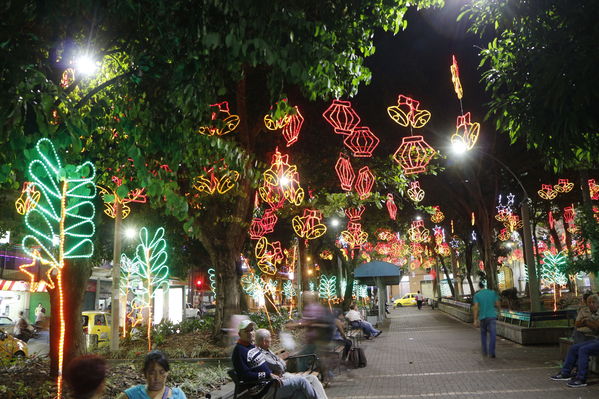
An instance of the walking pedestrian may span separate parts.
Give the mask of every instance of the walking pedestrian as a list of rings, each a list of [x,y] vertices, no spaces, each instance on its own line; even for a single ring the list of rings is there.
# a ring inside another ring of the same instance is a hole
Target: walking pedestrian
[[[492,290],[486,289],[482,280],[479,284],[480,290],[474,295],[473,304],[473,321],[474,327],[480,327],[482,352],[483,356],[488,356],[492,358],[496,357],[495,349],[496,343],[496,327],[497,313],[500,309],[500,302],[498,294]],[[487,333],[489,336],[488,347],[487,344]]]
[[[418,310],[420,310],[422,309],[422,305],[424,297],[423,296],[420,292],[421,291],[417,291],[416,297],[416,301]]]

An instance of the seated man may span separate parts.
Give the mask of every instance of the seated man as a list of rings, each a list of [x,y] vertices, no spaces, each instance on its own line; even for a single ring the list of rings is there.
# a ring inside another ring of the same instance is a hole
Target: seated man
[[[595,339],[598,335],[599,331],[591,329],[590,327],[586,326],[586,320],[599,320],[599,311],[591,312],[590,308],[587,303],[588,299],[592,294],[591,292],[588,292],[583,295],[583,306],[579,309],[575,323],[575,330],[573,331],[572,338],[575,344]]]
[[[303,375],[301,376],[286,372],[286,362],[270,350],[271,338],[271,333],[265,329],[260,329],[256,331],[256,344],[263,354],[267,365],[272,372],[285,380],[291,378],[299,378],[307,380],[314,390],[317,398],[322,399],[328,399],[322,384],[316,375]]]
[[[350,304],[350,309],[345,316],[353,327],[361,327],[367,339],[370,339],[371,336],[378,337],[382,332],[382,331],[375,329],[372,324],[366,321],[362,320],[360,313],[356,309],[356,304]]]
[[[583,387],[587,385],[586,382],[588,367],[589,356],[594,355],[599,355],[599,338],[588,341],[572,345],[568,351],[564,364],[560,372],[556,375],[551,377],[552,380],[569,380],[568,387]],[[599,308],[599,296],[595,294],[590,296],[587,301],[590,311],[594,314]],[[583,325],[595,330],[599,329],[599,320],[595,320],[585,319]],[[573,377],[572,371],[575,366],[577,367],[577,373]]]
[[[274,380],[278,387],[276,392],[275,399],[297,398],[316,399],[317,397],[312,387],[305,378],[288,378],[284,379],[272,372],[267,363],[264,355],[262,351],[254,345],[256,324],[248,320],[242,320],[239,324],[238,328],[239,334],[239,339],[233,351],[232,360],[234,368],[241,381],[248,382],[262,381],[264,384],[251,387],[250,391],[254,396],[264,394],[269,381]]]

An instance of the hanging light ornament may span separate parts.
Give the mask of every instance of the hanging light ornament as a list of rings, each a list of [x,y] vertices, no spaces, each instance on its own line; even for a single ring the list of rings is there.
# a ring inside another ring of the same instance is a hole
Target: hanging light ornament
[[[307,240],[310,240],[318,238],[325,234],[327,229],[325,225],[321,223],[322,217],[322,211],[316,210],[304,209],[303,216],[295,216],[292,220],[292,226],[295,232],[298,236]]]
[[[589,189],[589,193],[592,200],[599,200],[599,184],[595,184],[595,179],[589,179],[588,181]]]
[[[412,255],[417,256],[423,253],[424,253],[424,247],[421,243],[415,242],[411,242],[410,246],[412,254]]]
[[[353,250],[362,246],[367,242],[368,237],[368,233],[361,230],[361,224],[353,221],[349,221],[347,226],[347,230],[341,231],[341,236],[348,246]]]
[[[333,258],[333,254],[328,250],[324,250],[319,254],[320,258],[321,258],[325,260],[332,260]]]
[[[277,147],[272,159],[270,168],[265,171],[263,175],[264,180],[263,185],[258,190],[262,199],[272,206],[279,203],[285,199],[296,206],[300,205],[304,197],[304,191],[301,187],[299,181],[299,175],[296,165],[290,165],[288,162],[289,156],[281,154]]]
[[[344,145],[350,149],[355,157],[371,157],[374,150],[380,142],[379,138],[371,132],[370,128],[366,127],[356,127],[344,140]]]
[[[505,241],[509,240],[511,236],[511,232],[507,229],[509,228],[502,228],[498,236],[499,240],[504,241]]]
[[[523,227],[523,223],[519,216],[513,214],[508,217],[506,221],[504,221],[504,226],[511,232],[522,229]]]
[[[570,183],[568,179],[558,179],[558,183],[554,186],[554,190],[560,193],[566,193],[570,192],[573,188],[574,187],[574,183]]]
[[[294,106],[295,113],[289,117],[289,121],[282,129],[282,134],[286,142],[286,146],[289,147],[295,143],[298,139],[304,120],[297,106]]]
[[[439,244],[435,249],[438,254],[443,257],[447,257],[451,255],[451,250],[449,244],[444,242],[444,243]]]
[[[465,150],[469,150],[473,148],[478,138],[480,131],[480,124],[477,122],[471,122],[471,115],[469,111],[465,114],[457,117],[456,126],[456,131],[451,137],[451,143],[456,146]]]
[[[270,275],[274,275],[277,271],[277,267],[282,261],[284,257],[279,240],[271,243],[270,243],[266,237],[261,237],[258,241],[255,248],[255,256],[258,261],[258,266],[263,273]]]
[[[428,241],[430,234],[429,230],[424,227],[424,222],[421,220],[413,221],[411,226],[408,230],[408,235],[411,241],[418,243]]]
[[[372,188],[374,184],[375,178],[368,166],[363,166],[358,172],[355,185],[355,189],[359,196],[362,200],[366,199],[370,197]]]
[[[554,229],[554,225],[555,221],[554,220],[553,213],[554,212],[550,211],[548,213],[548,223],[550,227],[550,229]]]
[[[407,190],[408,196],[412,201],[417,203],[418,202],[422,201],[425,195],[425,194],[424,190],[420,188],[420,184],[419,181],[414,181],[410,183],[410,188]]]
[[[397,211],[397,207],[394,201],[394,198],[392,193],[388,193],[390,194],[387,194],[386,206],[389,214],[389,216],[392,220],[396,220]]]
[[[435,212],[431,217],[431,221],[434,223],[441,223],[445,218],[444,214],[443,213],[440,209],[440,206],[434,206]]]
[[[117,188],[117,190],[99,185],[97,186],[104,201],[105,208],[103,213],[112,218],[116,218],[117,203],[120,204],[121,214],[122,219],[127,218],[131,211],[130,207],[126,204],[131,203],[146,203],[148,195],[144,194],[145,189],[135,189],[131,190],[127,193],[127,197],[121,198],[117,193],[118,189],[122,184],[122,179],[121,179],[113,175],[112,180]]]
[[[410,136],[402,138],[402,143],[393,156],[394,160],[403,168],[406,175],[408,174],[421,173],[425,171],[428,164],[436,152],[424,139],[423,136]]]
[[[352,221],[356,222],[360,220],[365,209],[366,208],[362,205],[359,206],[355,208],[351,208],[347,209],[344,211],[349,220]]]
[[[346,135],[350,135],[358,125],[360,121],[360,118],[356,112],[352,107],[351,102],[339,100],[333,100],[332,104],[324,111],[323,116],[326,121],[332,126],[336,134]]]
[[[542,188],[538,191],[538,195],[543,199],[548,200],[552,200],[556,197],[558,193],[557,191],[553,189],[552,185],[544,184],[542,184]]]
[[[268,130],[275,131],[283,128],[289,124],[291,120],[291,115],[287,114],[275,121],[272,117],[270,112],[263,117],[265,126]],[[287,99],[283,99],[280,103],[287,103]],[[271,105],[271,112],[273,107]],[[278,106],[278,102],[275,104]]]
[[[73,68],[67,68],[63,73],[61,79],[60,86],[64,89],[68,88],[75,80],[75,72]]]
[[[404,127],[412,126],[414,128],[421,128],[427,124],[431,117],[431,113],[427,110],[420,110],[419,108],[420,102],[404,95],[399,95],[397,105],[388,107],[387,110],[389,115],[393,121]]]
[[[203,192],[212,195],[216,193],[220,194],[224,194],[235,187],[236,182],[239,180],[240,174],[234,170],[227,170],[226,166],[224,166],[219,168],[219,172],[224,171],[219,178],[215,173],[215,167],[208,168],[204,168],[204,173],[196,177],[192,183],[192,187],[200,192]]]
[[[461,84],[458,64],[455,55],[452,55],[452,64],[450,67],[451,74],[452,78],[452,82],[454,86],[454,90],[456,93],[457,97],[461,100],[463,96],[463,89]]]
[[[563,212],[564,221],[569,225],[574,223],[575,215],[575,211],[573,206],[568,207],[564,208],[564,214]]]
[[[594,215],[593,215],[596,221],[599,223],[599,207],[593,206],[592,210],[593,210]]]
[[[199,128],[198,133],[209,136],[218,135],[220,136],[228,134],[234,131],[238,126],[240,122],[239,116],[230,114],[229,106],[227,101],[222,101],[224,102],[209,105],[212,109],[211,120],[211,125],[202,127]]]
[[[340,153],[339,157],[335,166],[335,170],[339,179],[341,184],[341,188],[346,191],[351,191],[356,176],[350,161],[349,157],[343,153]]]
[[[256,240],[265,235],[274,231],[274,226],[276,225],[278,218],[273,208],[271,208],[266,210],[261,218],[253,218],[249,230],[251,240]]]
[[[21,194],[15,202],[16,212],[21,215],[25,215],[29,210],[34,209],[37,205],[40,199],[41,193],[35,188],[35,184],[32,182],[24,182]]]

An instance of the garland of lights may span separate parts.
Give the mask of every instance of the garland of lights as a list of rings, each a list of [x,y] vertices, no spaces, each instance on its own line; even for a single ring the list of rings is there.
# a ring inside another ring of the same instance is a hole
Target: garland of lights
[[[387,196],[386,205],[389,215],[389,216],[392,220],[396,220],[397,211],[397,207],[394,201],[394,198],[392,193],[388,193]]]
[[[40,199],[41,193],[37,191],[34,184],[30,182],[25,182],[20,196],[15,202],[15,206],[18,214],[24,215],[31,209],[35,208]]]
[[[336,134],[345,135],[350,135],[358,125],[360,122],[360,118],[356,112],[352,107],[351,102],[339,100],[333,100],[332,104],[324,111],[323,116],[326,121],[332,126]]]
[[[228,134],[234,131],[238,126],[240,122],[239,116],[230,114],[229,106],[227,101],[222,101],[224,102],[209,105],[213,110],[211,116],[211,125],[198,128],[198,133],[210,136],[217,135],[219,136]]]
[[[418,202],[422,201],[424,199],[425,193],[423,189],[421,189],[419,181],[414,181],[410,183],[410,187],[407,191],[408,196],[412,201],[417,203]]]
[[[112,180],[117,188],[117,190],[111,188],[97,185],[105,205],[104,213],[111,218],[116,218],[116,210],[120,203],[122,219],[125,219],[130,213],[131,209],[127,204],[132,202],[135,203],[146,203],[147,199],[147,195],[143,194],[145,189],[136,189],[130,190],[125,198],[121,198],[117,193],[118,187],[122,186],[122,179],[121,179],[113,175]]]
[[[25,223],[30,233],[23,238],[22,243],[25,252],[35,260],[39,260],[44,265],[49,265],[50,269],[47,274],[49,286],[54,284],[51,278],[55,273],[56,287],[58,291],[59,305],[58,313],[59,323],[58,354],[58,397],[62,396],[62,379],[64,355],[64,343],[66,329],[62,270],[67,259],[88,258],[92,256],[94,247],[91,238],[95,232],[95,226],[93,222],[95,211],[93,200],[96,194],[95,183],[95,169],[92,163],[88,161],[75,168],[75,179],[65,176],[63,167],[54,146],[49,139],[41,138],[36,145],[37,158],[29,164],[28,174],[40,193],[36,207],[29,207],[25,215]],[[26,194],[31,204],[38,196],[30,190]]]
[[[208,272],[209,278],[211,291],[212,291],[215,296],[216,294],[216,274],[215,269],[211,268],[207,270],[209,271]]]
[[[292,226],[295,232],[298,236],[307,240],[312,240],[320,237],[326,233],[327,227],[321,222],[322,218],[322,211],[316,210],[304,209],[303,216],[295,216],[292,220]]]
[[[430,111],[426,110],[420,110],[419,108],[420,102],[404,95],[399,95],[397,105],[388,107],[387,110],[389,115],[393,121],[404,127],[421,128],[427,124],[431,117]]]

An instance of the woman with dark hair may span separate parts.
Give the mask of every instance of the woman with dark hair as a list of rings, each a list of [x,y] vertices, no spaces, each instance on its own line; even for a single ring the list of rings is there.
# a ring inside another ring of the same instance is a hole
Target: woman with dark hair
[[[98,399],[103,397],[107,367],[105,359],[95,355],[85,355],[74,359],[69,363],[65,370],[64,377],[70,389],[72,399]]]
[[[128,389],[117,398],[120,399],[186,399],[186,396],[180,388],[170,388],[166,386],[166,382],[170,368],[169,362],[165,355],[160,351],[154,350],[147,354],[144,361],[143,372],[146,381],[146,385],[138,385]]]

